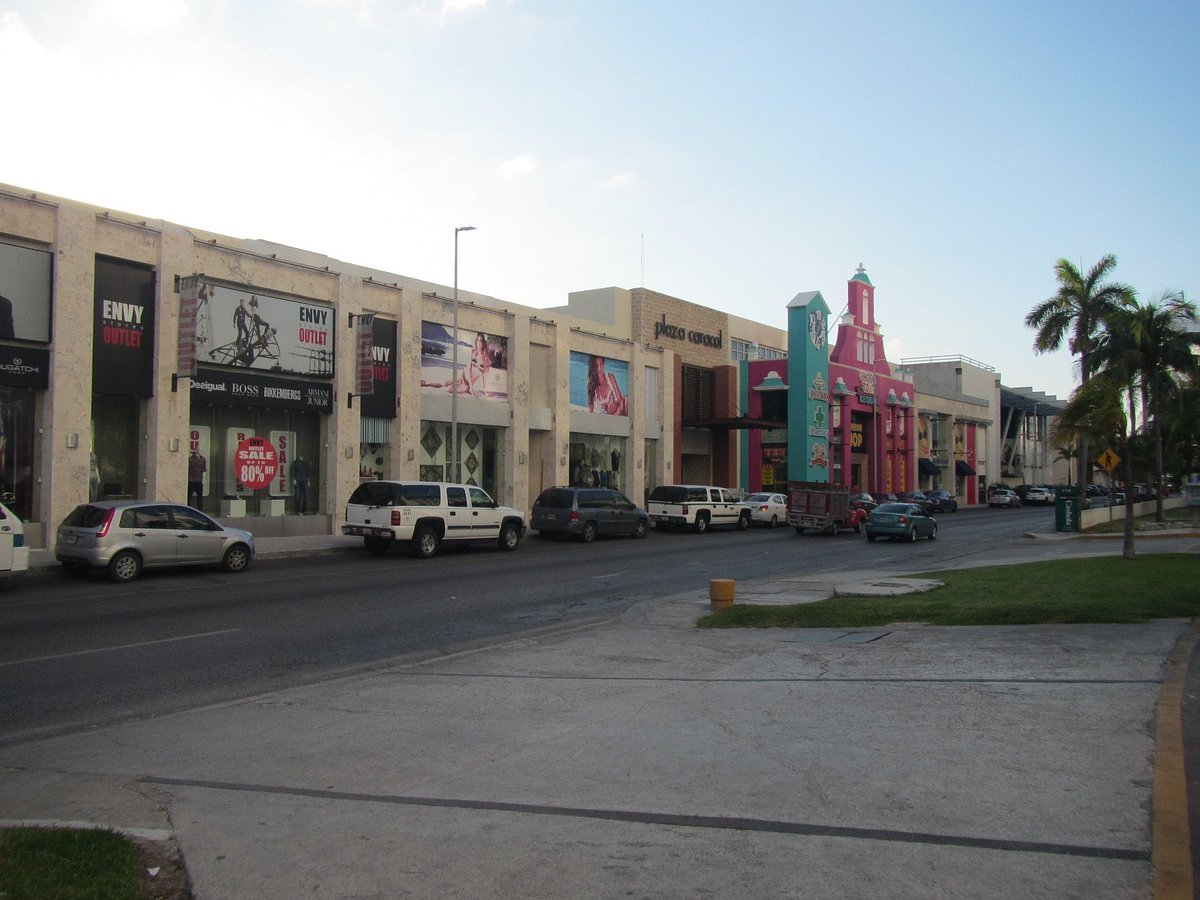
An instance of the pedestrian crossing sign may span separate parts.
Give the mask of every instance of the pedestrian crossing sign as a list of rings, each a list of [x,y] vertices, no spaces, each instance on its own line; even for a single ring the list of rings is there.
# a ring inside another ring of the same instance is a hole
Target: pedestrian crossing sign
[[[1097,461],[1101,467],[1110,472],[1112,472],[1120,463],[1120,457],[1111,449],[1107,449],[1098,457]]]

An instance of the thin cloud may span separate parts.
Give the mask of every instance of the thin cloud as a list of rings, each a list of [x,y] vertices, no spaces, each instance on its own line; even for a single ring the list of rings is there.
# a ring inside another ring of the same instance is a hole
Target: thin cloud
[[[523,155],[501,163],[497,168],[497,173],[502,180],[510,181],[530,176],[538,169],[537,158],[530,155]]]
[[[90,6],[93,16],[103,25],[128,33],[146,34],[174,27],[187,19],[190,11],[187,0],[91,0]]]
[[[636,174],[626,171],[612,176],[604,180],[600,183],[600,187],[604,190],[612,192],[619,192],[631,189],[640,183],[640,180]]]

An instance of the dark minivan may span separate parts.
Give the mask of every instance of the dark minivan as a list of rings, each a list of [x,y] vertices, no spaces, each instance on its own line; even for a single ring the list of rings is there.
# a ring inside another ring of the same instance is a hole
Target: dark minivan
[[[585,542],[592,542],[598,535],[625,534],[644,539],[649,529],[649,517],[646,511],[640,508],[619,491],[603,488],[570,486],[549,488],[543,491],[534,502],[530,527],[542,536],[555,534],[575,536]]]

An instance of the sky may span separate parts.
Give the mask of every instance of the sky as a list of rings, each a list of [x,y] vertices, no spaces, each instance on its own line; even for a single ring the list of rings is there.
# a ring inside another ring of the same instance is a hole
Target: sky
[[[1178,289],[1200,301],[1200,2],[856,0],[712,2],[701,0],[0,0],[0,65],[8,139],[0,143],[0,183],[240,238],[269,240],[434,283],[453,283],[455,226],[477,227],[459,236],[459,287],[535,308],[565,305],[569,292],[609,286],[646,288],[781,328],[789,301],[799,292],[819,289],[837,316],[859,263],[876,286],[876,308],[888,358],[962,356],[991,365],[1009,387],[1027,386],[1066,398],[1077,379],[1067,350],[1036,356],[1024,315],[1057,290],[1053,264],[1062,257],[1087,270],[1108,252],[1120,259],[1113,276],[1149,300]]]

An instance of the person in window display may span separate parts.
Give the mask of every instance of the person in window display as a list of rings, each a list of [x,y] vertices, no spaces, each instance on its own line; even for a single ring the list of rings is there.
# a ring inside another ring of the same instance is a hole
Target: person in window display
[[[606,372],[604,357],[594,355],[589,357],[587,390],[588,394],[588,412],[598,411],[611,415],[627,415],[627,399],[623,394],[613,374]]]

